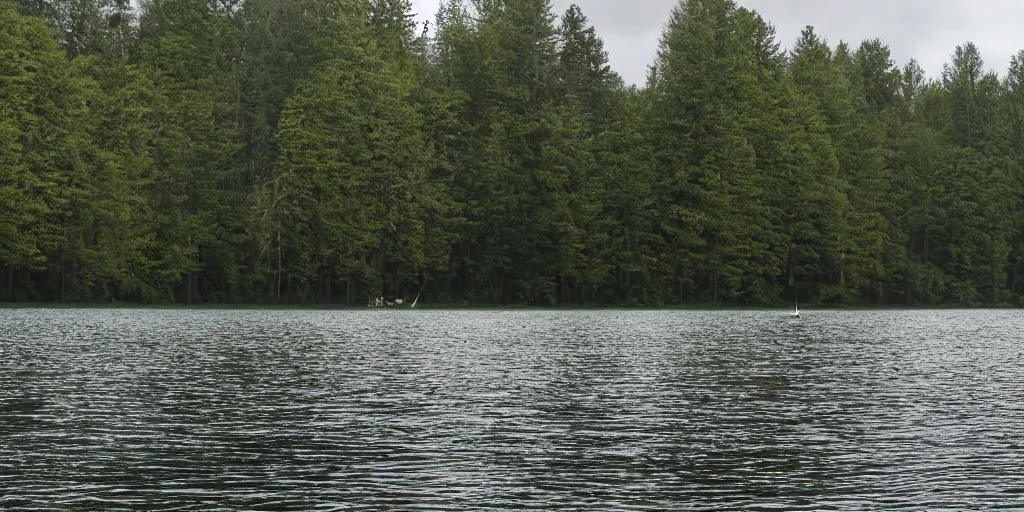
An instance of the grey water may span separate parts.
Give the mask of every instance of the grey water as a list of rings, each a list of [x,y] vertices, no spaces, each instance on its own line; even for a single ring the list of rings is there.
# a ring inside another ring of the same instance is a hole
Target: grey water
[[[797,321],[784,312],[604,311],[265,311],[0,309],[0,509],[75,510],[868,510],[883,509],[974,510],[1024,507],[1024,315],[1016,311],[909,311],[807,312]]]

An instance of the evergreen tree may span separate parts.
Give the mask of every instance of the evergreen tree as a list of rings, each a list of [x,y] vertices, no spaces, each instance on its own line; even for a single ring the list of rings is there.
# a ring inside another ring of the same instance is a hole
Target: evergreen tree
[[[198,300],[222,301],[231,296],[234,288],[242,284],[241,265],[233,248],[242,239],[246,193],[237,156],[241,146],[237,123],[237,96],[231,77],[231,55],[227,48],[233,36],[225,11],[203,0],[152,0],[145,4],[141,22],[142,52],[146,71],[152,78],[156,90],[151,108],[157,127],[153,143],[154,167],[152,178],[154,185],[153,203],[158,219],[155,233],[164,253],[161,264],[165,293],[190,302]]]
[[[559,48],[558,53],[561,94],[579,104],[594,130],[599,130],[618,113],[616,102],[621,97],[622,79],[611,70],[603,42],[597,35],[594,27],[588,25],[588,19],[577,5],[573,4],[562,16],[559,31]]]
[[[598,31],[575,4],[556,17],[548,0],[449,0],[440,8],[434,33],[414,24],[409,0],[146,0],[136,7],[124,0],[0,0],[0,299],[68,301],[360,303],[378,298],[448,302],[657,305],[695,303],[775,304],[783,302],[962,305],[1024,303],[1024,53],[1016,55],[1004,77],[984,71],[980,50],[970,42],[956,48],[938,80],[930,81],[916,60],[897,68],[885,43],[876,39],[831,45],[809,26],[784,53],[771,23],[730,0],[682,0],[671,13],[644,88],[627,87],[611,67]]]
[[[655,90],[655,142],[661,151],[657,163],[668,210],[663,226],[668,246],[666,271],[674,274],[679,284],[679,301],[685,300],[687,287],[707,290],[711,301],[740,300],[769,273],[773,256],[769,250],[767,219],[756,156],[745,131],[752,123],[751,115],[765,94],[758,80],[759,66],[757,46],[741,25],[743,17],[733,2],[726,0],[703,0],[683,2],[675,11],[662,39]]]
[[[0,121],[0,261],[4,265],[6,298],[43,298],[30,272],[39,269],[46,262],[46,254],[59,244],[59,220],[72,192],[66,173],[74,165],[68,145],[74,130],[74,118],[70,113],[81,100],[69,75],[68,64],[47,27],[41,19],[22,16],[18,5],[10,0],[2,0],[0,4]]]
[[[150,184],[153,162],[149,152],[153,142],[154,128],[147,118],[148,112],[145,106],[153,100],[153,84],[135,67],[98,57],[80,57],[73,62],[73,70],[81,99],[73,110],[76,131],[71,149],[74,163],[68,175],[73,194],[63,214],[61,244],[49,258],[55,288],[61,300],[113,299],[118,298],[147,302],[167,299],[160,287],[170,279],[161,276],[161,247],[154,239],[155,218],[150,202],[152,191]]]

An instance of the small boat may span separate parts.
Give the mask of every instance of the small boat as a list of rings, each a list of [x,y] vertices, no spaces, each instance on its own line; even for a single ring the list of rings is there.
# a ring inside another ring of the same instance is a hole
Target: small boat
[[[800,318],[800,314],[798,306],[798,302],[795,301],[795,309],[793,313],[790,315],[794,318]]]

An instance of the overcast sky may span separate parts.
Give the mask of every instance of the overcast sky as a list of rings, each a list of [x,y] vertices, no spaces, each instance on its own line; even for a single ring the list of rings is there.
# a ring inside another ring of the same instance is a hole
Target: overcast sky
[[[938,79],[943,65],[958,44],[973,40],[979,47],[988,68],[1004,75],[1011,56],[1024,47],[1024,2],[1016,0],[738,0],[739,4],[755,10],[776,27],[780,41],[787,47],[795,41],[803,27],[810,25],[833,46],[842,39],[855,45],[865,39],[878,37],[890,46],[894,60],[901,66],[911,57],[918,59],[930,77]],[[676,0],[551,0],[559,15],[573,2],[580,6],[605,42],[612,66],[627,82],[644,84],[647,67],[652,61],[660,32]],[[419,20],[433,20],[439,0],[411,0]]]

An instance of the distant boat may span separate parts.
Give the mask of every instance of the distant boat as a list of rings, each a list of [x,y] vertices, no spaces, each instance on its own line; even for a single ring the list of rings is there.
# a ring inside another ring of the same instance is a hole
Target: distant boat
[[[800,314],[797,301],[795,301],[795,309],[793,313],[790,315],[794,318],[800,318]]]

